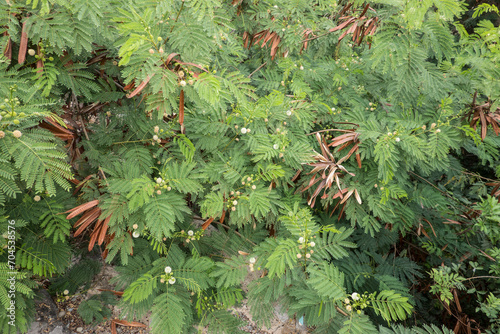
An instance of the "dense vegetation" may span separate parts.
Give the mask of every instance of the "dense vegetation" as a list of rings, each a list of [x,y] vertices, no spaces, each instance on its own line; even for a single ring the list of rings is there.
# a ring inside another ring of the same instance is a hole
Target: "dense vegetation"
[[[319,333],[433,333],[466,332],[497,333],[500,329],[500,67],[499,8],[487,3],[471,7],[459,0],[382,0],[349,2],[332,0],[162,0],[0,0],[0,232],[0,326],[3,333],[25,332],[34,316],[33,297],[44,281],[53,295],[75,294],[101,269],[95,253],[118,268],[117,288],[125,292],[118,302],[127,320],[134,321],[152,309],[151,326],[153,333],[196,333],[196,325],[207,326],[210,333],[237,333],[241,322],[226,309],[247,297],[255,321],[267,325],[275,301]],[[116,302],[113,296],[102,294],[84,302],[78,311],[87,322],[109,316],[105,305]],[[261,273],[244,297],[240,284],[249,270]],[[12,299],[15,303],[15,321],[7,316]]]

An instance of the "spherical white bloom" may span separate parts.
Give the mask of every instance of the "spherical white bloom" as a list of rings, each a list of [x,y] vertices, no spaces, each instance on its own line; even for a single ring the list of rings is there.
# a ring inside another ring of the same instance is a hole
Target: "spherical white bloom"
[[[22,135],[21,131],[17,130],[14,130],[16,131],[12,131],[14,132],[12,133],[15,138],[20,138]]]
[[[306,258],[310,258],[311,255],[308,253],[306,254]]]
[[[141,234],[137,231],[134,231],[132,235],[134,238],[138,238],[140,235]]]
[[[28,53],[30,56],[34,56],[36,53],[34,49],[30,49],[29,48]]]
[[[350,304],[350,301],[347,297],[344,301],[345,304]]]
[[[134,230],[138,228],[138,224],[134,224],[133,227]]]
[[[163,182],[162,178],[160,177],[159,176],[156,180],[156,183],[159,184]]]
[[[304,68],[301,64],[300,69],[300,70],[304,70]]]
[[[166,266],[164,270],[166,274],[168,274],[172,272],[172,270],[170,266]]]
[[[34,201],[36,201],[37,202],[41,200],[41,197],[39,195],[35,195],[37,196],[34,196]]]
[[[238,203],[237,199],[236,201],[235,199],[232,203],[234,204],[232,205],[237,205]]]
[[[181,82],[180,80],[180,84],[182,87],[186,86],[186,81],[182,80]]]
[[[400,142],[400,138],[398,137],[396,138],[395,139],[396,142]]]
[[[287,110],[286,113],[287,116],[291,116],[292,112],[291,110]]]
[[[187,232],[189,236],[193,236],[194,234],[195,233],[191,230],[190,230]]]
[[[254,264],[256,261],[255,257],[253,257],[249,259],[249,262],[252,264]]]
[[[278,149],[279,147],[279,145],[278,144],[274,144],[273,147],[274,149]]]
[[[436,133],[440,133],[441,131],[442,130],[438,129],[437,128]]]
[[[332,111],[335,111],[337,109],[335,108],[331,108]]]
[[[242,134],[246,134],[247,133],[247,129],[246,128],[242,128],[241,131]]]
[[[315,242],[310,242],[310,247],[314,247],[315,246]]]
[[[157,133],[159,132],[159,126],[155,126],[154,128],[154,132]]]
[[[252,188],[254,191],[256,189],[256,185],[252,185],[251,189]]]
[[[347,311],[351,312],[352,311],[352,307],[349,305],[347,305],[346,308]]]
[[[356,301],[360,299],[359,294],[355,292],[354,293],[353,292],[351,296],[352,298],[352,299]]]
[[[232,211],[236,211],[236,207],[233,206],[231,209]]]
[[[299,259],[303,256],[300,254],[301,253],[297,254],[297,258],[299,258]]]
[[[158,136],[156,135],[154,135],[153,138],[154,141],[158,140]]]
[[[301,236],[298,240],[299,243],[304,243],[304,240],[306,240],[302,237]]]
[[[168,284],[172,284],[171,285],[175,283],[176,281],[177,280],[173,277],[171,277],[168,282],[170,283]]]
[[[65,289],[67,290],[64,290],[63,294],[64,292],[64,295],[68,295],[69,294],[69,290]]]

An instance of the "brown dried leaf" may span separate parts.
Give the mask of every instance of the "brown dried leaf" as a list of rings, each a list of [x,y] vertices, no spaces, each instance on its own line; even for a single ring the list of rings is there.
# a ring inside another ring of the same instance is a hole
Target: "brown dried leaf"
[[[28,41],[28,39],[26,25],[26,20],[23,24],[22,29],[20,43],[19,47],[18,62],[19,64],[23,64],[25,62],[27,49]]]

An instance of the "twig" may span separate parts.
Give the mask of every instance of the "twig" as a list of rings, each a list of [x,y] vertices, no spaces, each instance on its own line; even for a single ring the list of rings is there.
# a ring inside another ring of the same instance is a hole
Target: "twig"
[[[248,77],[248,78],[252,77],[253,73],[254,74],[261,69],[268,63],[266,62],[264,63],[251,73]]]
[[[500,279],[500,277],[494,276],[476,276],[474,277],[466,278],[465,280],[479,279],[484,278],[489,278]]]

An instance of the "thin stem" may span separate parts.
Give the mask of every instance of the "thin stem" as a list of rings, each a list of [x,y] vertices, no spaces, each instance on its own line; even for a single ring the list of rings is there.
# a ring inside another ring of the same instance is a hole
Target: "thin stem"
[[[248,77],[249,78],[251,78],[253,75],[254,74],[264,67],[267,63],[266,61],[265,63],[264,63],[251,73]]]

